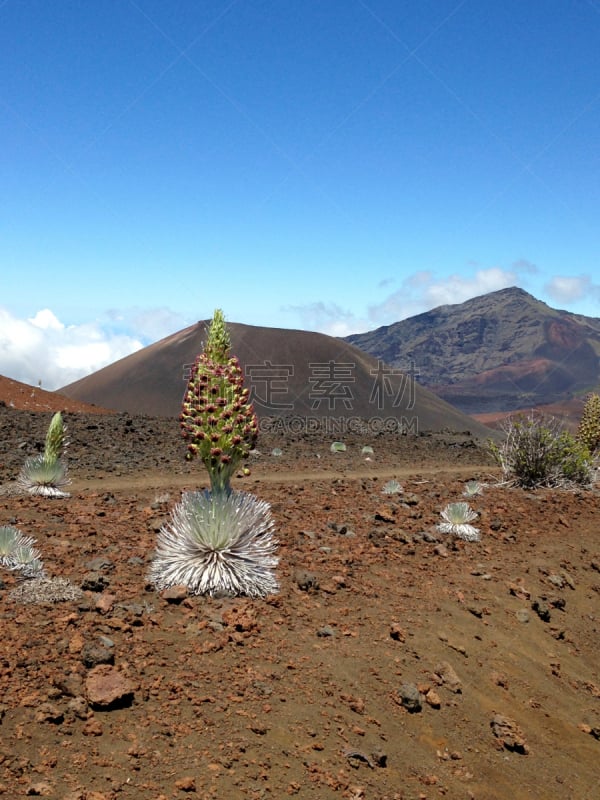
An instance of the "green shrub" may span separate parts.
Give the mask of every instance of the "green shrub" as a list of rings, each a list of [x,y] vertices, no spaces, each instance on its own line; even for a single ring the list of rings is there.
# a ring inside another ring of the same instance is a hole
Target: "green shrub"
[[[567,486],[572,485],[587,486],[591,484],[593,475],[592,459],[589,449],[573,435],[562,428],[559,420],[532,411],[529,415],[510,417],[504,426],[505,438],[501,444],[490,443],[489,448],[492,455],[502,468],[504,480],[510,484],[526,488]]]

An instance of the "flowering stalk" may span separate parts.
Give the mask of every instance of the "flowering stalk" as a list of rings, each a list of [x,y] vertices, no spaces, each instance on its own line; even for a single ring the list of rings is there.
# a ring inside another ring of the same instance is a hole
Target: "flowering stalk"
[[[44,454],[44,459],[47,464],[54,464],[61,456],[65,443],[65,432],[61,412],[56,412],[52,418],[46,436]]]
[[[252,405],[249,401],[249,390],[243,386],[243,374],[238,359],[230,354],[230,339],[221,310],[217,309],[214,314],[203,351],[195,360],[184,397],[180,419],[183,436],[188,443],[187,458],[192,459],[198,457],[202,460],[209,474],[212,492],[231,492],[230,480],[238,468],[241,461],[248,456],[256,441],[258,430],[258,422]]]

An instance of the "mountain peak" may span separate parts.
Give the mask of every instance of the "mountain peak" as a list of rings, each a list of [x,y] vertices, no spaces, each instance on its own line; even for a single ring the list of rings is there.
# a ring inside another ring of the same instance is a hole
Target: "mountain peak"
[[[377,330],[347,337],[348,341],[392,366],[405,370],[409,364],[419,372],[419,382],[466,413],[472,414],[493,411],[508,411],[561,401],[600,385],[600,319],[589,318],[554,309],[519,287],[514,286],[472,298],[460,304],[445,305]]]

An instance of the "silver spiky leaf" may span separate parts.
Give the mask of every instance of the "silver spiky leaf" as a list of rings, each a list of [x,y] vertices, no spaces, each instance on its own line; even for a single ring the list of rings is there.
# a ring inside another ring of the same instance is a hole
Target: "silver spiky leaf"
[[[10,569],[22,569],[24,564],[28,564],[34,559],[39,559],[39,552],[34,548],[35,540],[32,536],[24,536],[19,529],[9,525],[3,525],[0,529],[0,566]]]
[[[170,523],[163,526],[158,534],[157,549],[149,575],[150,582],[159,590],[178,585],[186,586],[189,592],[196,595],[221,595],[261,597],[277,593],[279,586],[273,571],[279,560],[275,555],[277,543],[273,535],[274,524],[270,512],[270,505],[249,493],[233,491],[229,493],[204,491],[184,493],[181,500],[173,510]]]
[[[36,578],[45,576],[45,572],[42,560],[40,554],[35,547],[30,544],[27,544],[16,547],[13,553],[13,561],[11,569],[19,572],[22,577],[27,578]]]
[[[12,526],[2,526],[0,529],[0,565],[9,569],[13,569],[18,562],[18,551],[25,549],[31,549],[35,543],[35,539],[23,535],[20,530]]]
[[[444,522],[438,524],[437,528],[443,533],[453,534],[462,539],[468,541],[480,541],[480,530],[468,523],[472,521],[478,516],[476,511],[472,510],[467,502],[455,502],[449,504],[440,512]]]
[[[482,486],[477,480],[471,480],[466,482],[464,486],[463,495],[467,497],[471,497],[476,496],[482,494]]]
[[[63,491],[63,487],[71,483],[65,464],[59,459],[52,461],[47,460],[43,454],[26,459],[16,483],[20,489],[31,494],[52,497],[69,497],[68,493]]]

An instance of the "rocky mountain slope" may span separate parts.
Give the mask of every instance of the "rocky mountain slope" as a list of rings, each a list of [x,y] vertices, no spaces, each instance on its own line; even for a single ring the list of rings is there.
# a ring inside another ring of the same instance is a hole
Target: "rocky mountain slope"
[[[579,394],[598,389],[600,382],[600,318],[591,318],[551,308],[521,289],[512,287],[471,299],[461,304],[441,306],[430,311],[369,332],[349,336],[345,340],[394,367],[416,371],[418,382],[465,413],[472,414],[513,410],[566,401]]]

